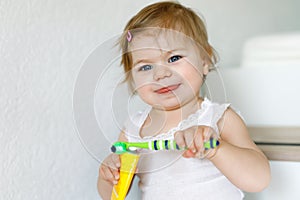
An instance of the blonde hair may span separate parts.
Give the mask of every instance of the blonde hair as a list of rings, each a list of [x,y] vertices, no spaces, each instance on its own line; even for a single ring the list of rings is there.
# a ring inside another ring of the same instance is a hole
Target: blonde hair
[[[209,44],[208,39],[206,28],[204,23],[198,15],[192,10],[182,5],[177,2],[171,1],[167,1],[163,2],[160,2],[149,5],[140,10],[136,15],[131,18],[125,27],[122,35],[119,41],[119,44],[122,52],[121,65],[123,65],[126,76],[124,81],[132,80],[131,74],[130,72],[132,68],[132,58],[131,54],[128,49],[128,41],[127,37],[129,31],[134,30],[145,28],[151,28],[155,27],[159,28],[175,30],[185,34],[192,39],[199,45],[204,49],[209,56],[212,63],[215,63],[217,60],[217,55],[213,47]]]

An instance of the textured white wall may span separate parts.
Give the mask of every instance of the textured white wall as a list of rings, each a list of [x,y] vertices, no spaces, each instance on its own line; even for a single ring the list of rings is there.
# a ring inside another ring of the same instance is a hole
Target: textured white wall
[[[96,46],[115,34],[119,33],[127,20],[143,6],[153,1],[146,0],[140,1],[122,0],[109,1],[59,0],[0,0],[0,164],[0,199],[7,200],[24,200],[41,199],[45,200],[86,199],[99,199],[96,189],[96,181],[98,173],[98,163],[85,150],[80,142],[74,127],[72,112],[72,94],[74,83],[82,62]],[[296,9],[299,8],[299,2],[291,0],[274,2],[270,0],[241,2],[237,0],[231,0],[222,3],[216,0],[208,1],[197,1],[187,0],[182,2],[196,8],[205,16],[212,43],[220,53],[225,66],[238,65],[241,46],[244,39],[252,35],[274,31],[294,30],[299,24],[299,18],[295,18]]]
[[[122,9],[127,2],[120,2],[120,8],[115,8],[111,1],[55,0],[42,0],[19,1],[1,0],[0,6],[0,132],[0,199],[6,200],[37,199],[49,200],[84,199],[99,199],[96,190],[96,179],[98,171],[98,164],[84,149],[80,142],[74,129],[72,110],[72,93],[75,80],[81,64],[90,51],[112,33],[119,31],[127,13]],[[111,23],[117,26],[107,26]]]

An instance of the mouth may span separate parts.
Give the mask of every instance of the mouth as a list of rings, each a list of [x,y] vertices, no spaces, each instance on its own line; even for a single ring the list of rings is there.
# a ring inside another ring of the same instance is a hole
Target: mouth
[[[157,90],[154,91],[159,94],[163,94],[171,92],[177,89],[180,85],[181,84],[174,84],[176,85],[172,85],[165,87],[163,87]]]

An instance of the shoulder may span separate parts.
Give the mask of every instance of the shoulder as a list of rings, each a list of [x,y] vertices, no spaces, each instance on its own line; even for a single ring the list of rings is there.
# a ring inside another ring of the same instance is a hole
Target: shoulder
[[[249,135],[246,124],[240,116],[240,115],[235,112],[231,107],[228,107],[224,113],[224,114],[220,120],[219,119],[218,125],[220,132],[221,138],[234,145],[237,146],[243,147],[248,146],[253,146],[253,142]]]
[[[218,116],[217,119],[218,127],[221,127],[225,125],[229,125],[241,127],[247,128],[243,117],[240,111],[234,107],[231,103],[221,103],[223,104],[215,103],[210,103],[214,106],[212,106]],[[234,127],[229,127],[232,128]],[[225,123],[226,122],[228,123]]]
[[[238,113],[229,106],[224,111],[222,118],[221,117],[218,123],[218,127],[219,125],[221,129],[222,128],[223,131],[225,131],[225,128],[235,128],[233,129],[240,128],[246,128],[246,126],[243,120]]]

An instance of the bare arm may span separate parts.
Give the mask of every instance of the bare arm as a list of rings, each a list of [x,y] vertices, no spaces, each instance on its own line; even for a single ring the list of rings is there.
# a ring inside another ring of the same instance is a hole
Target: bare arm
[[[249,192],[257,192],[262,190],[268,186],[271,177],[269,163],[267,159],[260,149],[258,148],[252,140],[249,135],[246,127],[243,121],[233,110],[229,108],[225,113],[223,118],[218,124],[221,135],[220,145],[213,156],[209,158],[222,173],[235,185],[242,190]]]

